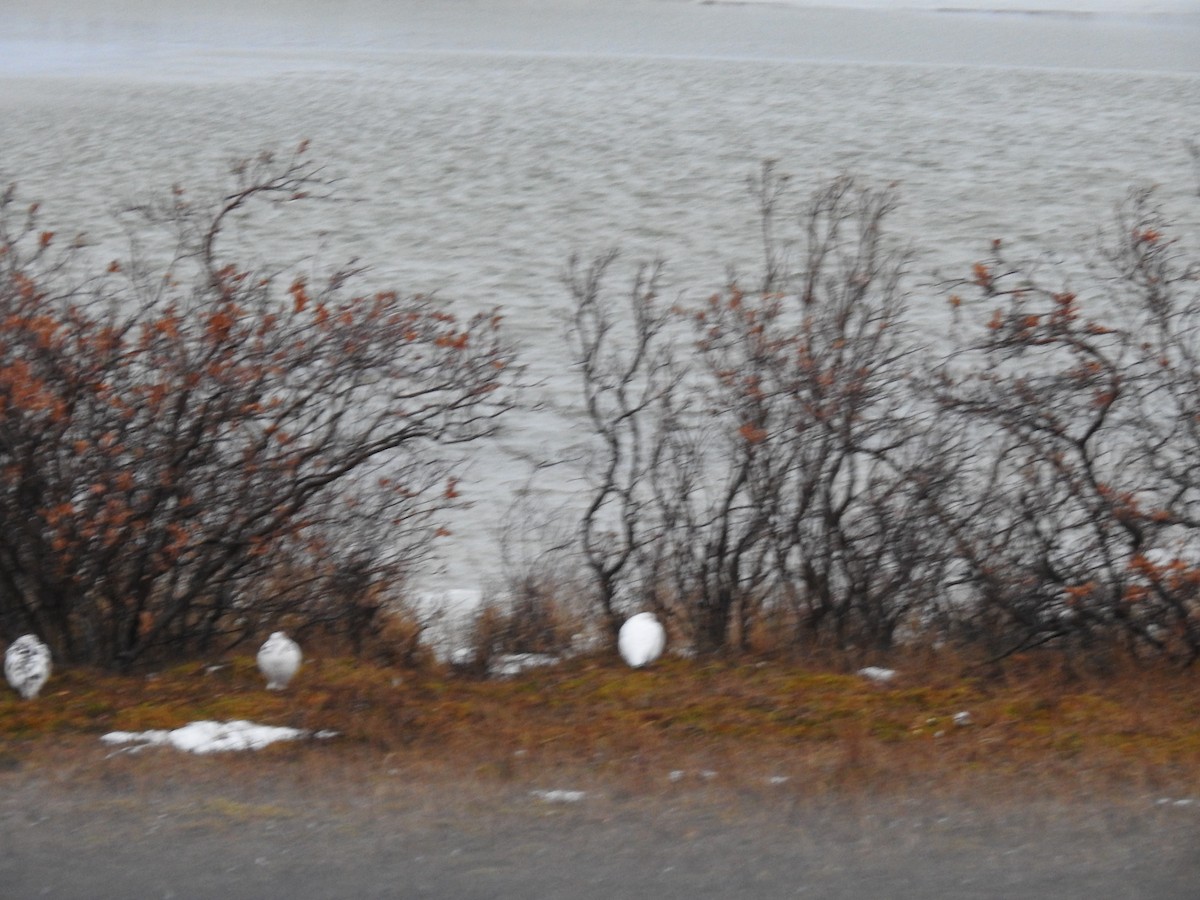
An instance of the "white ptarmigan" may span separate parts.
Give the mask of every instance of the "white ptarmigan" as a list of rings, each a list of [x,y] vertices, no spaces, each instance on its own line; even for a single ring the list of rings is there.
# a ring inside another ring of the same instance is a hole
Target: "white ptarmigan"
[[[35,698],[47,681],[51,672],[51,655],[48,647],[33,634],[28,634],[16,639],[8,648],[5,654],[4,672],[8,683],[26,700]]]
[[[267,680],[267,689],[272,690],[283,690],[295,675],[301,665],[302,655],[299,645],[284,633],[278,631],[271,634],[260,649],[257,655],[258,668]]]
[[[618,649],[625,662],[632,667],[638,668],[653,662],[662,654],[666,639],[665,630],[652,613],[644,612],[630,617],[621,627],[618,637]]]

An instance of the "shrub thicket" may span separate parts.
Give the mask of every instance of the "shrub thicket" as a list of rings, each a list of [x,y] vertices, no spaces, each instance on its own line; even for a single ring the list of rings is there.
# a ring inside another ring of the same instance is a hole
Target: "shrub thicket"
[[[352,293],[357,272],[342,268],[321,279],[267,270],[240,260],[250,248],[221,240],[256,206],[271,204],[291,220],[295,204],[331,185],[301,148],[286,159],[266,154],[234,166],[230,186],[212,201],[195,200],[178,187],[165,202],[129,209],[127,222],[135,239],[130,257],[93,268],[83,247],[41,227],[36,206],[20,207],[13,188],[0,196],[0,632],[9,638],[28,630],[44,636],[60,659],[123,667],[148,656],[218,650],[282,620],[292,629],[333,626],[360,640],[437,533],[429,514],[458,495],[440,446],[483,438],[510,404],[514,358],[492,314],[461,321],[432,298],[393,292]]]
[[[907,319],[906,255],[885,230],[896,196],[841,177],[819,188],[790,215],[788,183],[768,164],[753,187],[760,206],[765,254],[761,276],[733,280],[700,305],[660,300],[661,266],[640,269],[622,306],[607,297],[611,253],[569,281],[574,312],[569,329],[583,386],[584,419],[593,436],[587,503],[577,530],[602,612],[615,622],[628,607],[650,606],[679,624],[700,651],[748,645],[767,627],[773,644],[887,650],[901,636],[979,643],[996,657],[1047,644],[1098,651],[1116,646],[1193,661],[1200,654],[1198,508],[1200,481],[1200,267],[1171,236],[1148,191],[1137,191],[1120,207],[1108,272],[1086,299],[1003,257],[1000,244],[941,300],[965,326],[951,337],[920,335]]]
[[[556,519],[553,561],[524,552],[510,572],[516,607],[489,611],[485,653],[552,650],[576,639],[576,598],[555,595],[564,580],[584,592],[612,638],[628,610],[651,607],[700,652],[770,645],[874,653],[911,639],[975,643],[996,657],[1049,645],[1096,656],[1115,647],[1192,662],[1200,655],[1200,269],[1142,190],[1120,207],[1106,274],[1081,293],[1004,257],[1001,246],[940,297],[962,327],[933,341],[910,323],[908,256],[886,229],[897,195],[838,177],[795,205],[790,182],[767,164],[753,184],[765,243],[762,270],[693,299],[663,300],[664,264],[639,266],[619,303],[610,296],[616,253],[570,267],[568,335],[581,390],[577,420],[588,441],[581,512],[567,541]],[[234,166],[231,186],[207,203],[176,189],[164,203],[130,209],[131,256],[90,269],[86,248],[40,227],[37,206],[21,208],[11,188],[0,199],[0,636],[38,632],[63,660],[125,667],[145,657],[216,651],[274,625],[343,636],[362,647],[438,532],[432,515],[459,495],[444,446],[484,438],[514,402],[515,358],[491,313],[460,321],[432,297],[352,292],[359,271],[341,268],[319,280],[246,263],[244,243],[226,251],[239,221],[261,203],[284,210],[331,185],[300,151],[282,160],[267,154]]]

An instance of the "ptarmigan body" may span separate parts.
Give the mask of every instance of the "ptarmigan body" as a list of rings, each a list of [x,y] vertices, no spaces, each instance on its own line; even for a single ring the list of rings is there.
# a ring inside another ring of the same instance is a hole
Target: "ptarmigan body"
[[[663,627],[652,613],[644,612],[633,616],[626,621],[621,628],[618,637],[618,649],[625,662],[635,668],[644,666],[656,660],[662,653],[665,646],[666,635]]]
[[[26,700],[35,698],[47,681],[51,672],[51,655],[48,647],[34,635],[30,634],[17,638],[6,651],[4,669],[7,682]]]
[[[273,632],[261,647],[257,656],[257,662],[260,670],[267,680],[267,688],[271,690],[284,690],[298,670],[302,659],[300,647],[283,632]]]

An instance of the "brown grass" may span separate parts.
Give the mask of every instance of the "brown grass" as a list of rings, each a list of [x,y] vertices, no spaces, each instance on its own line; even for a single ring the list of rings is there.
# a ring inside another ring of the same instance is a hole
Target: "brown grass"
[[[704,661],[666,658],[647,670],[630,670],[607,658],[581,658],[505,680],[464,679],[435,667],[412,671],[367,665],[344,658],[309,659],[288,692],[266,692],[251,658],[237,656],[216,669],[192,662],[148,676],[126,677],[79,669],[58,672],[36,702],[0,693],[0,773],[35,773],[43,760],[75,760],[79,772],[110,772],[123,765],[97,739],[105,731],[177,727],[200,718],[237,719],[340,732],[337,740],[276,746],[262,754],[222,757],[225,770],[303,762],[317,775],[327,769],[399,773],[415,778],[473,778],[501,782],[569,771],[631,790],[671,790],[709,778],[734,790],[759,789],[773,780],[780,790],[808,796],[990,786],[1005,792],[1014,784],[1068,798],[1081,791],[1152,792],[1183,796],[1200,790],[1200,697],[1193,674],[1167,669],[1128,668],[1101,676],[1071,675],[1036,660],[1017,660],[1001,675],[984,678],[955,658],[895,663],[901,674],[891,685],[878,686],[854,675],[779,661]],[[968,710],[972,724],[955,725],[954,714]]]

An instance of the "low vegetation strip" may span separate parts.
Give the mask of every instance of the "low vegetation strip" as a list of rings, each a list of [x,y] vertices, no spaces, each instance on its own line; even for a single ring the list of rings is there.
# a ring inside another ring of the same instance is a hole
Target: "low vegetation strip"
[[[220,666],[191,663],[137,678],[78,668],[64,672],[37,703],[22,701],[14,692],[0,696],[0,731],[8,770],[34,767],[47,747],[75,746],[89,760],[111,752],[99,742],[104,732],[178,728],[196,720],[245,720],[315,732],[336,731],[338,739],[273,746],[266,754],[312,754],[332,763],[339,758],[386,758],[393,764],[502,779],[525,767],[585,766],[597,774],[664,782],[672,771],[705,770],[729,782],[799,783],[804,791],[902,788],[919,782],[993,776],[1106,788],[1144,788],[1177,797],[1200,795],[1200,702],[1189,674],[1163,668],[1135,669],[1100,676],[1064,673],[1058,662],[1017,659],[1002,675],[980,676],[958,659],[909,660],[892,683],[882,686],[858,675],[780,661],[721,661],[668,658],[649,670],[629,670],[605,657],[580,658],[498,680],[471,679],[436,666],[414,671],[368,665],[345,658],[313,659],[286,693],[265,691],[252,659],[239,656]]]

